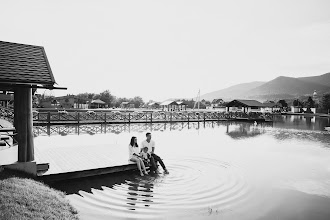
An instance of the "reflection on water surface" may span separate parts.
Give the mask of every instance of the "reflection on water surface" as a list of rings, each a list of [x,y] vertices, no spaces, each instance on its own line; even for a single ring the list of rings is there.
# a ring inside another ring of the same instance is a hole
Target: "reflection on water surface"
[[[86,178],[55,183],[54,186],[67,192],[71,202],[80,212],[82,219],[244,219],[330,219],[330,134],[324,131],[324,126],[330,126],[328,118],[302,118],[295,116],[278,116],[274,123],[257,124],[244,122],[222,122],[159,124],[123,125],[100,125],[93,127],[79,127],[79,134],[72,128],[65,128],[67,136],[61,136],[53,130],[50,137],[55,141],[71,140],[72,145],[80,142],[75,137],[82,136],[86,141],[90,138],[95,146],[109,142],[117,144],[119,151],[127,152],[127,141],[132,136],[137,136],[141,142],[146,131],[151,131],[156,142],[156,151],[163,159],[170,171],[169,175],[162,174],[140,177],[137,172],[129,172]],[[40,132],[36,140],[43,141],[43,135],[48,138],[46,134]],[[88,130],[94,132],[92,136],[88,135]]]

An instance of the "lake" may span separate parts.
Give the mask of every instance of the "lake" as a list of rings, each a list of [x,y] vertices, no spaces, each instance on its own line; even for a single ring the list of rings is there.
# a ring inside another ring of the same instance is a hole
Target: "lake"
[[[140,177],[138,171],[133,171],[65,181],[55,183],[51,186],[67,192],[67,197],[80,213],[80,219],[241,219],[330,219],[330,134],[324,131],[324,126],[330,126],[329,118],[324,118],[297,116],[274,116],[274,122],[256,124],[248,122],[224,122],[152,124],[110,125],[98,125],[109,127],[103,133],[101,129],[85,128],[75,128],[72,135],[61,135],[60,129],[49,137],[41,132],[36,132],[35,142],[37,146],[52,141],[53,145],[65,143],[79,147],[81,143],[95,146],[107,144],[116,146],[122,155],[128,155],[128,144],[131,136],[136,136],[139,143],[145,138],[145,132],[152,132],[152,137],[156,144],[156,153],[162,157],[170,173]]]

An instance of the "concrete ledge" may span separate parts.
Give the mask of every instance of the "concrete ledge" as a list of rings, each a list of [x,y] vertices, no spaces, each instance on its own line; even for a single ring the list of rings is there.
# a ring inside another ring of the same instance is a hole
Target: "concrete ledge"
[[[3,165],[4,168],[8,168],[9,169],[22,171],[34,175],[32,176],[36,176],[37,174],[37,167],[36,162],[32,161],[33,162],[18,162],[8,165]]]
[[[49,163],[41,163],[37,164],[37,171],[38,173],[43,171],[47,171],[49,168]]]

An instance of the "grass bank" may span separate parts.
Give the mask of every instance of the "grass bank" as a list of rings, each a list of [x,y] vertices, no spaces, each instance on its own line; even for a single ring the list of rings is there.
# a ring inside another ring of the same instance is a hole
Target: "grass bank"
[[[79,219],[77,211],[70,205],[63,192],[53,189],[42,183],[34,180],[31,176],[21,172],[0,168],[0,219],[13,220],[20,219],[75,219],[73,220]]]

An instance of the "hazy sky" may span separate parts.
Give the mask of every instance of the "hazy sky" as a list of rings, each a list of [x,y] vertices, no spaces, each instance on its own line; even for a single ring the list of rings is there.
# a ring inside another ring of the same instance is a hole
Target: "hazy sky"
[[[200,88],[202,94],[234,85],[240,83],[254,81],[267,81],[282,75],[295,77],[315,75],[319,75],[330,72],[330,0],[275,0],[271,1],[263,0],[254,1],[244,0],[213,0],[187,1],[173,0],[159,1],[155,0],[145,1],[134,0],[130,1],[93,0],[87,1],[80,0],[74,1],[34,1],[0,0],[0,40],[21,43],[44,46],[55,78],[59,86],[68,88],[68,91],[53,91],[54,95],[76,94],[82,92],[99,92],[109,89],[113,95],[120,97],[142,96],[146,102],[150,99],[160,101],[175,97],[195,97]]]

